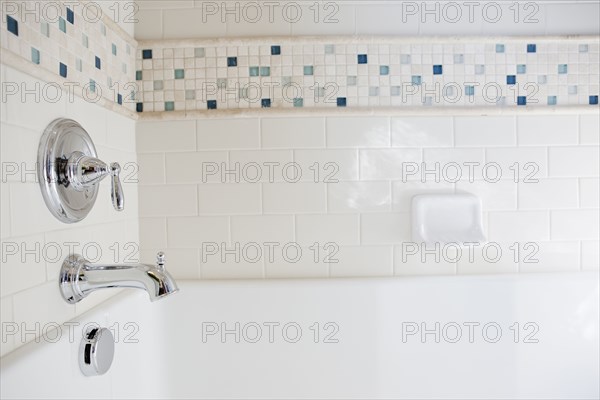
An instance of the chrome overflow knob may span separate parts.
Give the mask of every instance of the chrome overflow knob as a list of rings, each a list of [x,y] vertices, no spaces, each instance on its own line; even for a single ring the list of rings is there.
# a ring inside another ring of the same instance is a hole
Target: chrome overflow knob
[[[164,271],[165,269],[165,253],[161,251],[157,253],[156,262],[157,268]]]

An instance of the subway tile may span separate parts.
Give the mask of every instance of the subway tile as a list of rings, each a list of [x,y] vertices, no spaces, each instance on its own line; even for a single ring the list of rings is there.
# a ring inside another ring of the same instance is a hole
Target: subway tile
[[[425,194],[454,193],[454,184],[443,180],[437,181],[426,181],[414,180],[412,181],[393,181],[392,186],[393,210],[397,212],[410,212],[412,205],[412,200],[415,195]]]
[[[593,270],[597,271],[600,267],[600,243],[597,239],[596,241],[585,241],[581,242],[581,254],[582,270]]]
[[[541,179],[537,182],[527,183],[520,182],[518,185],[518,204],[520,209],[547,209],[578,208],[578,183],[576,178],[570,179]]]
[[[419,165],[421,161],[421,151],[416,149],[375,149],[371,150],[359,150],[360,166],[360,180],[376,180],[403,179],[403,172],[407,169],[402,167],[407,165],[405,164]]]
[[[249,118],[241,119],[210,119],[204,120],[200,119],[196,121],[197,127],[197,142],[198,150],[229,149],[258,149],[260,146],[260,123],[259,119]]]
[[[137,156],[139,183],[143,185],[146,184],[165,184],[165,154],[159,153],[142,153]]]
[[[263,184],[263,212],[267,214],[274,213],[278,214],[283,213],[324,213],[327,209],[327,187],[324,183],[306,182],[297,182],[293,183],[287,182],[279,183],[267,183]]]
[[[516,210],[517,206],[517,184],[510,180],[502,180],[495,182],[483,180],[472,181],[474,182],[464,181],[456,182],[456,193],[466,192],[473,194],[479,197],[482,202],[482,209],[484,212],[489,211],[512,210]]]
[[[0,149],[3,166],[2,170],[3,174],[2,179],[6,182],[37,182],[37,175],[36,171],[37,165],[37,153],[30,149],[37,149],[43,131],[37,132],[16,125],[1,123],[0,126],[2,133],[0,137]]]
[[[452,117],[404,117],[400,118],[394,117],[391,120],[391,135],[392,147],[452,147],[454,142],[453,135],[453,121]]]
[[[396,276],[415,275],[451,275],[456,274],[456,263],[459,255],[450,248],[443,250],[439,247],[440,251],[428,252],[428,249],[436,248],[412,242],[406,242],[401,245],[394,247],[394,273]]]
[[[302,245],[311,246],[316,242],[322,245],[332,242],[338,245],[355,245],[359,243],[359,215],[328,214],[308,214],[306,215],[296,215],[296,222],[297,242]]]
[[[242,250],[236,251],[234,248],[230,247],[231,252],[226,253],[227,249],[218,250],[217,254],[212,255],[209,253],[203,261],[202,254],[200,256],[200,263],[201,279],[258,279],[264,277],[264,261],[261,257],[256,261],[249,260],[241,256]],[[235,257],[240,254],[238,259]],[[225,257],[223,262],[222,257]]]
[[[263,118],[261,121],[261,144],[263,148],[288,148],[292,149],[313,148],[325,148],[325,118],[313,117],[306,117],[304,118]]]
[[[578,144],[578,125],[577,116],[565,115],[566,116],[541,115],[539,116],[517,116],[518,142],[520,146],[525,146],[532,145],[537,146]]]
[[[358,151],[350,149],[313,149],[311,150],[294,150],[294,161],[302,172],[302,176],[301,180],[306,181],[332,183],[337,181],[358,180]]]
[[[169,217],[167,220],[167,242],[169,248],[201,248],[204,243],[220,243],[229,241],[229,222],[227,216],[206,216],[204,217]]]
[[[2,240],[3,251],[2,264],[0,270],[1,277],[0,284],[2,296],[6,296],[41,284],[46,281],[46,275],[45,258],[46,254],[45,247],[45,243],[43,235],[31,235],[33,236],[10,237]]]
[[[137,148],[138,153],[154,152],[193,151],[196,149],[196,142],[195,121],[186,121],[138,121],[136,128]]]
[[[411,231],[410,214],[406,213],[370,213],[361,215],[361,244],[394,244],[412,240]]]
[[[486,163],[493,164],[499,164],[502,175],[501,179],[510,179],[520,181],[531,181],[548,176],[548,165],[547,148],[543,147],[509,147],[505,148],[486,148]]]
[[[358,147],[362,148],[371,147],[381,148],[390,146],[390,119],[386,117],[347,117],[343,118],[333,117],[328,117],[326,123],[327,146],[331,148],[340,147]]]
[[[513,241],[542,241],[550,239],[550,219],[547,211],[507,211],[503,212],[490,212],[488,218],[488,226],[489,236],[487,240],[507,243]]]
[[[419,33],[419,18],[407,18],[403,17],[403,5],[399,4],[361,4],[356,6],[356,33],[368,35],[402,35],[417,36]]]
[[[223,172],[228,168],[227,161],[228,157],[226,151],[205,151],[201,152],[170,152],[165,154],[165,163],[166,179],[167,183],[205,183],[224,182]]]
[[[567,242],[553,241],[551,242],[539,242],[532,246],[525,248],[522,247],[519,252],[520,268],[520,272],[539,272],[578,271],[580,268],[580,242]]]
[[[599,150],[597,146],[580,146],[578,147],[553,147],[549,148],[548,158],[549,166],[549,176],[558,177],[598,177],[600,172],[599,158],[600,158]]]
[[[355,19],[356,17],[354,5],[348,4],[343,4],[336,7],[336,12],[330,23],[324,23],[324,17],[316,20],[313,18],[300,18],[298,22],[292,23],[292,36],[301,35],[351,35],[355,33]],[[312,6],[302,4],[301,9],[301,15],[307,16],[313,15],[313,11],[309,8]]]
[[[10,210],[10,185],[5,182],[0,182],[0,216],[2,223],[0,226],[0,237],[3,238],[10,236],[11,213]]]
[[[579,115],[579,136],[581,144],[596,144],[600,143],[600,116],[596,115]]]
[[[379,277],[392,276],[394,268],[393,263],[393,246],[341,246],[329,255],[329,268],[331,277]]]
[[[423,160],[429,168],[433,168],[436,163],[440,164],[442,171],[445,165],[456,163],[462,165],[466,163],[477,163],[482,166],[485,162],[485,153],[483,148],[456,148],[452,149],[440,148],[425,148],[423,151]],[[468,173],[464,172],[463,176],[468,178]],[[468,168],[464,168],[464,171],[468,171]]]
[[[223,37],[226,33],[226,24],[223,24],[219,18],[209,18],[203,19],[203,10],[200,8],[192,8],[190,9],[167,9],[163,10],[163,39],[181,39],[209,37]],[[198,21],[206,21],[202,23],[198,23]]]
[[[4,332],[8,334],[8,324],[14,323],[13,310],[13,302],[11,296],[7,296],[0,298],[0,322]],[[14,339],[16,335],[10,335],[6,334],[2,341],[0,341],[0,357],[2,357],[10,352],[14,349],[15,345]]]
[[[44,201],[38,184],[30,183],[15,183],[10,186],[11,235],[16,236],[22,236],[56,229],[60,229],[64,227],[61,222],[52,215],[48,209]],[[102,200],[101,193],[97,196]],[[100,210],[91,210],[93,212]]]
[[[579,204],[581,208],[600,208],[599,180],[596,178],[581,178],[579,181]]]
[[[260,184],[247,183],[233,184],[228,184],[219,183],[215,184],[204,184],[199,186],[198,199],[199,203],[198,208],[200,214],[234,215],[237,214],[256,214],[261,212],[261,191]]]
[[[599,236],[599,227],[598,223],[600,216],[598,209],[582,209],[580,210],[555,210],[551,211],[551,236],[552,240],[598,240]]]
[[[265,257],[265,277],[270,278],[300,279],[309,278],[327,278],[329,275],[329,265],[327,261],[335,256],[334,254],[337,246],[330,244],[326,247],[322,244],[307,246],[300,246],[296,243],[289,244],[275,247],[273,253],[272,257]]]
[[[229,152],[229,159],[228,168],[240,170],[239,177],[236,181],[243,182],[294,182],[298,179],[297,174],[302,174],[311,171],[303,171],[293,163],[293,150],[245,150],[243,151],[233,151]]]
[[[231,241],[243,243],[258,243],[262,245],[267,242],[278,243],[282,245],[293,241],[295,236],[294,229],[294,219],[293,215],[259,215],[257,216],[235,216],[231,217]]]
[[[386,181],[380,182],[345,182],[331,183],[327,185],[327,193],[328,212],[332,213],[386,211],[390,211],[391,205],[391,190],[390,183]]]
[[[490,274],[517,273],[519,269],[519,264],[510,250],[512,243],[507,241],[503,243],[495,243],[497,242],[488,243],[474,247],[472,260],[468,255],[465,250],[457,263],[457,274]]]
[[[466,117],[459,116],[455,118],[455,144],[457,147],[470,146],[514,146],[517,142],[515,117],[498,117],[488,116],[484,117],[480,116]]]
[[[139,237],[140,247],[145,248],[156,248],[161,249],[167,247],[167,220],[163,217],[156,217],[152,218],[139,218]]]
[[[139,196],[140,200],[139,209],[139,213],[140,217],[185,216],[193,216],[198,214],[198,198],[196,185],[139,185]]]

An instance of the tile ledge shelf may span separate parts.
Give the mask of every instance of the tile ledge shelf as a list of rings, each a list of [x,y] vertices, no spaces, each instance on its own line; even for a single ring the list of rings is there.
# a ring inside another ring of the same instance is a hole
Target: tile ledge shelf
[[[548,107],[544,106],[526,107],[426,107],[378,107],[312,108],[282,109],[272,108],[208,110],[174,111],[149,112],[139,113],[139,119],[144,121],[159,120],[213,119],[259,117],[298,117],[321,116],[414,116],[455,115],[483,116],[496,115],[600,115],[600,107],[581,106]]]
[[[145,47],[162,48],[172,48],[198,46],[202,45],[209,46],[225,45],[234,46],[243,46],[251,44],[264,44],[271,43],[296,45],[305,43],[320,44],[380,44],[384,42],[388,44],[421,44],[425,43],[436,44],[454,44],[476,42],[522,42],[527,41],[548,42],[567,40],[598,41],[598,35],[568,35],[546,36],[467,36],[463,35],[457,36],[410,36],[388,35],[335,35],[309,36],[267,36],[245,37],[168,39],[155,39],[147,40],[137,39],[138,49]]]

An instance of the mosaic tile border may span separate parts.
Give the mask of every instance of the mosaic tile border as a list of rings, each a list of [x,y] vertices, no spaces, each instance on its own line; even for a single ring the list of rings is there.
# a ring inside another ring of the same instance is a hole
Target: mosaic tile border
[[[391,37],[271,38],[163,41],[139,41],[136,57],[136,79],[139,87],[136,108],[139,113],[158,112],[180,112],[265,108],[306,108],[455,107],[551,107],[597,105],[599,89],[599,45],[596,37],[575,37],[485,38],[405,38]]]
[[[137,42],[107,16],[102,14],[91,18],[88,11],[83,15],[84,8],[70,6],[68,2],[54,1],[52,5],[52,12],[36,12],[34,5],[23,2],[16,8],[3,7],[1,24],[0,47],[2,54],[2,62],[46,81],[50,84],[92,102],[126,115],[134,116],[136,90],[134,65]],[[24,94],[37,88],[18,87]],[[39,89],[43,97],[45,88]]]

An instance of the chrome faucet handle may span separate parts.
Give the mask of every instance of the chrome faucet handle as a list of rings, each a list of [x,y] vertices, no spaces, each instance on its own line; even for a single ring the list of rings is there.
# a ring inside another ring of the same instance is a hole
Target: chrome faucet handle
[[[68,160],[65,173],[66,177],[66,185],[70,185],[77,191],[84,191],[96,184],[110,174],[111,176],[111,197],[115,210],[120,211],[124,210],[124,196],[119,177],[119,174],[121,169],[119,164],[115,162],[109,165],[97,158],[85,155],[81,152],[75,151],[70,156]]]
[[[160,250],[157,254],[156,261],[157,268],[161,270],[165,270],[165,253],[161,251]]]
[[[119,177],[120,172],[121,168],[119,164],[114,162],[110,165],[111,173],[111,197],[115,210],[119,211],[123,211],[124,207],[124,196],[123,191]]]

